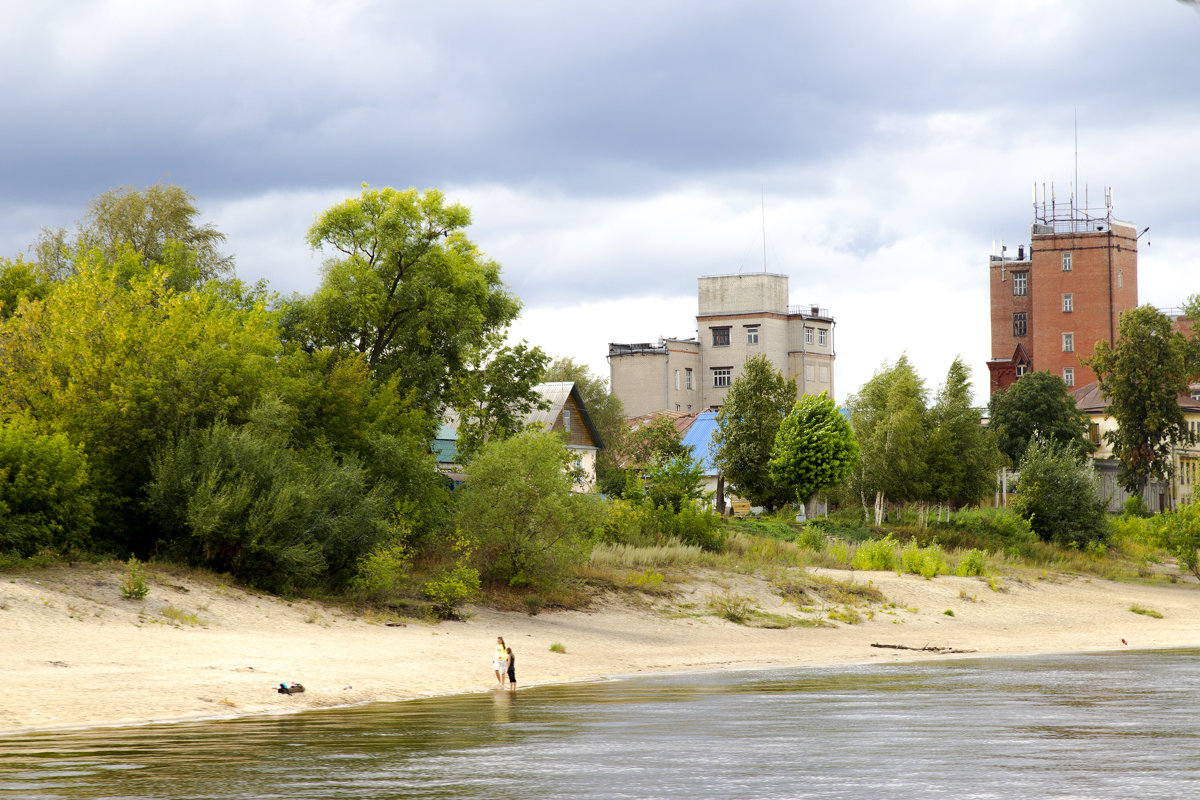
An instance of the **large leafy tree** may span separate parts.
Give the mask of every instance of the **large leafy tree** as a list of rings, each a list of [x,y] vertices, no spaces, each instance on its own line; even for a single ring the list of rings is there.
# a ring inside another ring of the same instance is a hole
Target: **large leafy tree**
[[[859,448],[849,422],[830,398],[823,392],[817,396],[803,396],[782,421],[775,440],[770,461],[770,475],[778,484],[792,489],[799,504],[803,507],[816,492],[838,485],[847,478],[859,458]]]
[[[180,186],[161,183],[140,190],[124,187],[101,194],[92,201],[85,216],[72,236],[63,229],[43,231],[33,250],[45,273],[61,280],[74,274],[80,256],[95,250],[110,264],[157,269],[165,285],[177,290],[193,287],[211,279],[230,279],[234,272],[234,257],[219,250],[226,237],[210,223],[200,223],[194,197]],[[130,250],[140,256],[140,261],[122,261],[121,254]]]
[[[0,415],[23,414],[45,432],[64,432],[72,443],[82,445],[102,500],[98,518],[116,544],[144,551],[154,533],[138,523],[137,498],[149,478],[149,454],[171,434],[225,417],[235,420],[246,413],[270,382],[280,352],[276,329],[262,298],[234,283],[211,282],[198,289],[180,293],[166,286],[162,270],[140,271],[141,258],[126,250],[112,266],[93,252],[93,258],[80,260],[77,274],[60,285],[42,301],[24,303],[0,330]]]
[[[1101,390],[1110,403],[1109,412],[1117,424],[1117,428],[1104,434],[1120,464],[1118,478],[1128,492],[1140,495],[1150,480],[1168,478],[1172,468],[1171,450],[1177,444],[1191,439],[1178,397],[1188,391],[1188,383],[1200,367],[1194,342],[1183,334],[1173,330],[1171,320],[1151,306],[1143,306],[1121,314],[1116,345],[1101,341],[1097,343],[1094,356],[1086,362],[1096,372]]]
[[[1057,443],[1075,455],[1088,455],[1096,449],[1088,437],[1088,419],[1077,407],[1062,378],[1045,371],[1026,374],[1006,389],[993,395],[989,403],[989,428],[994,431],[999,449],[1014,465],[1019,462],[1034,434],[1040,435],[1043,439]]]
[[[1000,456],[993,434],[981,425],[981,412],[972,406],[970,371],[961,358],[956,357],[929,413],[926,455],[926,492],[928,500],[960,506],[976,503],[994,488],[996,470],[999,466]]]
[[[382,380],[398,373],[417,404],[435,416],[447,405],[455,376],[470,368],[474,355],[490,334],[504,330],[518,313],[519,303],[501,283],[499,264],[485,257],[464,232],[472,220],[465,205],[447,203],[441,192],[364,187],[362,193],[321,213],[307,233],[310,246],[336,254],[325,263],[323,281],[311,299],[295,299],[289,315],[291,334],[307,349],[327,348],[363,354],[370,371]]]
[[[742,374],[730,388],[724,404],[717,415],[717,429],[713,439],[713,454],[716,465],[722,471],[731,491],[754,504],[773,509],[792,501],[792,490],[775,482],[770,475],[770,458],[781,422],[796,402],[796,385],[773,367],[767,357],[759,355],[746,360]]]
[[[923,382],[904,354],[894,365],[882,367],[856,394],[849,397],[847,403],[851,424],[861,450],[861,458],[849,477],[850,486],[863,505],[864,518],[868,517],[868,499],[873,497],[876,525],[882,522],[888,502],[903,502],[920,498],[925,492],[926,409],[926,394]]]

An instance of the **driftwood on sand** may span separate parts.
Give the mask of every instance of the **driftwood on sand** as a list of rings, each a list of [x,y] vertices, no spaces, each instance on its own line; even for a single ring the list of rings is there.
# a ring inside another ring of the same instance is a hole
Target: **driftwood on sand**
[[[871,643],[870,647],[890,649],[929,652],[941,654],[952,654],[973,653],[978,651],[972,649],[959,649],[926,645],[922,647],[913,647],[902,645],[875,643]]]

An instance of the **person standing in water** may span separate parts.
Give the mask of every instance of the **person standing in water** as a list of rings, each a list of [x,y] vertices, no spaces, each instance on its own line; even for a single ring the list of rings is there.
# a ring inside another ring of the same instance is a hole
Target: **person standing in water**
[[[495,649],[494,661],[493,665],[499,688],[504,688],[504,682],[508,668],[508,652],[504,641],[502,637],[497,637],[497,643]]]
[[[509,686],[508,685],[509,691],[516,691],[515,658],[512,650],[510,646],[506,651],[507,657],[507,675]]]

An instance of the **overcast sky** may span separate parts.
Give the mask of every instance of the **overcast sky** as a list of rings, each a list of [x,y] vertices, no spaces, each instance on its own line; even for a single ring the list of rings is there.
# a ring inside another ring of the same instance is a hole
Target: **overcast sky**
[[[361,184],[440,189],[474,211],[470,237],[502,266],[504,279],[525,305],[514,332],[556,356],[571,356],[607,377],[606,344],[695,335],[696,277],[763,270],[789,275],[791,303],[827,307],[837,319],[836,399],[856,391],[879,367],[906,352],[933,391],[957,354],[971,366],[979,400],[986,394],[989,351],[987,261],[995,240],[1014,247],[1028,241],[1035,181],[1068,198],[1075,176],[1095,206],[1113,186],[1116,217],[1150,229],[1139,252],[1139,301],[1170,308],[1200,289],[1200,12],[1182,0],[1079,0],[784,2],[525,2],[53,2],[0,1],[0,255],[19,255],[43,226],[73,226],[92,197],[113,187],[175,182],[196,195],[203,217],[226,233],[241,278],[266,278],[278,293],[311,292],[320,280],[321,260],[302,241],[314,214],[360,191]]]

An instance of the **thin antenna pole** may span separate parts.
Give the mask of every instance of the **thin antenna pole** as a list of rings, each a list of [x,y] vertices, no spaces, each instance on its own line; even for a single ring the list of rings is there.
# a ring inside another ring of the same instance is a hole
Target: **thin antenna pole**
[[[760,185],[760,204],[762,220],[763,252],[763,272],[767,273],[767,253],[766,238],[765,215],[765,189],[763,185]]]
[[[1073,197],[1077,197],[1078,191],[1078,134],[1077,107],[1074,112],[1074,188]]]

